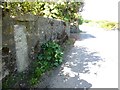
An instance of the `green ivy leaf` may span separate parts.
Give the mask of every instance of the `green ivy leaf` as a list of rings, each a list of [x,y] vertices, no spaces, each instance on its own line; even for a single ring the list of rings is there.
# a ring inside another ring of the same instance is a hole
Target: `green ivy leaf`
[[[56,62],[54,64],[54,66],[58,67],[56,66],[60,65]]]

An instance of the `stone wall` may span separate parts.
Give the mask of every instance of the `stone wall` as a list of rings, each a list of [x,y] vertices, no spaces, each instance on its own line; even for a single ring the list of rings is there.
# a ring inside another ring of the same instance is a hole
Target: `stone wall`
[[[1,52],[2,44],[2,12],[1,14],[2,10],[0,7],[0,77],[2,77],[2,50]],[[2,83],[0,78],[0,90],[2,89]]]
[[[31,62],[35,59],[35,55],[40,51],[40,45],[50,40],[55,40],[59,42],[61,45],[65,40],[65,39],[69,37],[70,33],[70,31],[69,24],[62,21],[48,18],[36,16],[29,15],[25,15],[23,16],[18,17],[14,18],[11,18],[7,16],[3,17],[2,24],[2,77],[1,79],[5,77],[7,75],[11,73],[13,73],[17,71],[24,71],[29,64]],[[24,62],[26,59],[27,56],[27,60],[28,61]],[[22,65],[24,67],[21,67],[21,63]]]

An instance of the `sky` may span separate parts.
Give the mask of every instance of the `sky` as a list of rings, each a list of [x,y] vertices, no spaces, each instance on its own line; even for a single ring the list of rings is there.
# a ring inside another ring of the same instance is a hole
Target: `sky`
[[[105,20],[114,21],[118,21],[118,3],[120,0],[85,0],[84,12],[83,10],[82,15],[85,19],[96,20]]]

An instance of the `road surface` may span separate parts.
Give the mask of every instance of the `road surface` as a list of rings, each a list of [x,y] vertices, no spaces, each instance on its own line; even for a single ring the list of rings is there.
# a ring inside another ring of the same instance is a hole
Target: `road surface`
[[[64,56],[64,63],[58,68],[54,71],[52,73],[48,78],[47,76],[47,82],[43,84],[45,85],[46,83],[47,88],[118,88],[118,32],[117,30],[113,31],[106,31],[100,28],[84,26],[80,26],[80,29],[84,32],[78,35],[77,33],[77,39],[74,44],[74,45]],[[38,87],[41,87],[41,85],[38,85]]]

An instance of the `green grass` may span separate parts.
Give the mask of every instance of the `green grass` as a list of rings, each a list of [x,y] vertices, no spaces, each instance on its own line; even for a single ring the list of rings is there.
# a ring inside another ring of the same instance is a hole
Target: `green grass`
[[[101,20],[97,21],[93,20],[84,20],[84,25],[91,26],[95,26],[106,29],[107,30],[111,30],[117,28],[118,28],[118,23],[116,22],[105,20]]]
[[[106,29],[107,30],[111,30],[115,28],[118,28],[118,23],[117,22],[107,21],[100,21],[98,22],[100,26],[100,27]]]

